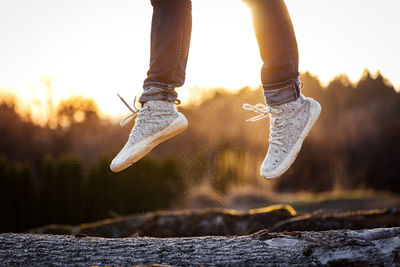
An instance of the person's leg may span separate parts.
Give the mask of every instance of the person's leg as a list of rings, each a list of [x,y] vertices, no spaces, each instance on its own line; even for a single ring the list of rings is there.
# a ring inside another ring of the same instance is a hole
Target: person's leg
[[[127,142],[120,152],[112,161],[110,167],[112,171],[120,171],[128,167],[142,158],[156,146],[162,142],[176,135],[182,131],[187,127],[187,121],[183,114],[178,112],[174,103],[177,99],[177,94],[175,88],[183,85],[185,78],[186,63],[187,63],[191,31],[191,0],[152,0],[153,10],[153,14],[151,34],[151,45],[150,68],[147,74],[147,78],[144,82],[144,91],[139,100],[143,106],[138,110],[130,108],[133,113],[129,118],[129,120],[137,116],[135,124],[131,131]],[[128,120],[124,120],[121,125],[125,124]]]
[[[178,98],[175,88],[183,85],[185,80],[185,74],[188,57],[190,42],[192,25],[191,4],[191,0],[152,0],[153,9],[153,13],[151,35],[151,46],[150,67],[143,85],[144,91],[140,98],[139,102],[144,103],[151,100],[165,100],[171,102]]]
[[[283,0],[244,0],[250,8],[252,15],[254,28],[263,64],[261,72],[261,77],[266,103],[270,106],[276,105],[296,100],[299,96],[299,81],[298,62],[299,60],[297,42],[289,13]]]
[[[261,104],[254,106],[245,104],[244,109],[253,110],[262,114],[251,119],[252,122],[270,115],[270,126],[269,149],[260,169],[260,174],[266,178],[276,178],[283,174],[292,164],[296,158],[306,137],[319,116],[321,108],[318,102],[310,98],[304,97],[300,92],[300,85],[298,67],[298,48],[290,16],[283,0],[243,0],[250,6],[255,31],[263,63],[261,74],[262,86],[267,106]]]

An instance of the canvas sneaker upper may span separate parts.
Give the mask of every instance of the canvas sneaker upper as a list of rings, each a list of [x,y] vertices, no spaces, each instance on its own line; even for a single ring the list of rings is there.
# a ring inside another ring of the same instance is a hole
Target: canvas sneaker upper
[[[127,107],[134,113],[122,121],[121,125],[125,124],[130,120],[137,116],[135,124],[132,129],[125,145],[115,158],[113,160],[110,166],[112,171],[120,171],[128,167],[143,157],[157,145],[162,142],[183,131],[187,126],[187,121],[183,114],[178,112],[174,103],[163,101],[148,101],[139,109]]]
[[[174,120],[179,116],[177,109],[174,103],[163,101],[150,101],[145,103],[139,111],[135,124],[130,133],[129,138],[129,142],[133,144],[137,143],[150,136],[160,131],[170,124]]]
[[[297,100],[282,104],[269,107],[260,104],[253,106],[246,104],[243,107],[248,110],[253,110],[261,114],[247,121],[256,121],[269,115],[270,119],[270,124],[269,147],[265,158],[261,166],[260,171],[261,176],[268,178],[276,178],[283,174],[292,164],[296,158],[303,142],[306,137],[319,116],[321,108],[318,102],[311,98],[301,95]]]

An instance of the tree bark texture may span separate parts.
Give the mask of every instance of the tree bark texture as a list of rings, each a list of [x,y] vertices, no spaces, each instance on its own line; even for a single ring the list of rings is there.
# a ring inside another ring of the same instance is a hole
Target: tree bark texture
[[[101,265],[115,265],[124,266],[158,264],[178,266],[308,266],[395,266],[400,264],[400,228],[379,228],[366,230],[337,230],[314,232],[293,232],[269,233],[266,229],[250,235],[221,237],[217,236],[173,238],[154,238],[133,236],[128,238],[110,238],[88,237],[81,235],[70,236],[56,235],[22,234],[14,234],[8,233],[0,235],[0,266],[20,265],[39,266],[78,266]]]

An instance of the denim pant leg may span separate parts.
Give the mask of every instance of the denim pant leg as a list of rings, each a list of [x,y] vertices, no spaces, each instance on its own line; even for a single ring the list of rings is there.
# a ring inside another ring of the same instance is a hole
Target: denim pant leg
[[[281,104],[295,100],[300,96],[300,85],[298,67],[299,60],[297,43],[291,19],[286,6],[283,0],[243,0],[250,8],[252,15],[254,28],[263,64],[261,72],[261,77],[266,103],[271,106]]]
[[[152,100],[164,100],[172,102],[178,97],[175,88],[183,85],[185,80],[185,74],[189,50],[192,24],[191,8],[191,0],[151,0],[153,8],[153,12],[151,34],[151,44],[150,67],[147,73],[147,77],[143,84],[144,91],[139,100],[142,103]]]

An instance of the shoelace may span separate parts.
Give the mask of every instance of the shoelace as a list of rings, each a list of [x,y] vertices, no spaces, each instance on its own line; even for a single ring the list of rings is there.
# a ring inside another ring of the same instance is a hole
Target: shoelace
[[[250,122],[254,122],[258,120],[262,119],[266,117],[270,114],[276,115],[282,113],[283,111],[279,109],[272,108],[262,104],[251,105],[249,104],[243,104],[243,109],[247,110],[254,111],[261,114],[256,116],[246,120],[246,121]],[[274,143],[278,145],[282,145],[284,144],[278,140],[282,140],[283,136],[281,134],[284,130],[279,128],[283,127],[283,123],[278,123],[276,122],[276,118],[272,117],[271,116],[271,121],[270,134],[269,141],[270,143]]]
[[[135,96],[133,104],[133,107],[130,107],[128,103],[118,94],[117,94],[118,96],[121,100],[127,107],[132,113],[133,114],[131,114],[125,118],[120,122],[120,125],[123,126],[129,122],[137,116],[140,110],[136,106],[136,99],[137,97]]]
[[[132,113],[133,114],[131,114],[125,118],[120,122],[120,125],[123,126],[129,122],[137,116],[138,116],[139,113],[141,109],[138,109],[136,106],[136,101],[137,97],[135,96],[133,104],[133,107],[130,107],[128,103],[117,93],[118,96],[121,100],[127,107]],[[177,105],[181,104],[181,101],[178,99],[177,99],[173,102]]]

